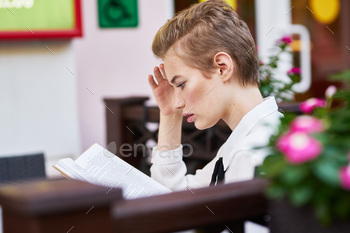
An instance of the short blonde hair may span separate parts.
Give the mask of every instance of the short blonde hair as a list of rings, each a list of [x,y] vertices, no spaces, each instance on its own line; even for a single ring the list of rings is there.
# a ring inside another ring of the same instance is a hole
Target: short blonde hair
[[[243,85],[250,84],[259,85],[258,65],[258,61],[255,47],[255,43],[245,22],[241,20],[233,8],[222,0],[209,0],[202,3],[193,5],[189,8],[181,11],[159,29],[154,38],[152,46],[153,53],[159,58],[163,59],[169,49],[173,46],[175,53],[191,66],[197,68],[207,75],[212,69],[217,67],[214,63],[214,56],[219,52],[227,52],[236,63],[235,71]]]

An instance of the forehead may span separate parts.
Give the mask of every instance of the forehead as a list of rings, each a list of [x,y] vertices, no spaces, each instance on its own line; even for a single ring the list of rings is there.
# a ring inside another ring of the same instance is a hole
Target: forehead
[[[185,72],[189,70],[190,68],[183,59],[176,54],[172,48],[170,48],[167,52],[163,60],[166,74],[168,79],[175,75],[180,75]]]
[[[164,63],[166,63],[170,64],[175,62],[176,63],[184,63],[183,59],[181,59],[180,55],[179,57],[178,49],[175,48],[175,46],[173,46],[169,48],[165,55],[163,59]]]

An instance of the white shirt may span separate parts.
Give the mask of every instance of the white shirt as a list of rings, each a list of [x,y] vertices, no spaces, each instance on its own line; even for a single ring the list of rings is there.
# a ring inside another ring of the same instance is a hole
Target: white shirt
[[[187,188],[197,188],[209,186],[214,168],[215,164],[219,157],[223,157],[223,164],[225,172],[225,183],[246,180],[253,178],[255,167],[261,164],[268,152],[264,149],[257,150],[255,147],[267,145],[270,137],[273,133],[279,123],[279,119],[283,116],[279,111],[274,97],[268,97],[260,104],[247,113],[241,120],[237,126],[232,132],[226,142],[222,145],[214,159],[210,162],[202,169],[197,170],[194,175],[190,174],[186,175],[187,170],[182,158],[182,146],[174,150],[164,151],[158,151],[156,146],[153,150],[151,162],[151,177],[165,186],[173,190],[183,190]]]

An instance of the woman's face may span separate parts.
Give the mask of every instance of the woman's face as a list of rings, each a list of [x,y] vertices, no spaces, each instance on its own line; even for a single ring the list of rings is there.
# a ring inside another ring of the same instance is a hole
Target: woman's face
[[[188,122],[194,122],[196,128],[201,129],[209,128],[216,124],[221,119],[225,113],[225,104],[222,97],[222,93],[223,83],[220,77],[214,73],[211,77],[205,77],[199,70],[189,66],[171,50],[167,52],[167,53],[164,59],[164,66],[167,79],[174,89],[175,101],[174,106],[178,109],[182,109],[183,115],[187,117]]]

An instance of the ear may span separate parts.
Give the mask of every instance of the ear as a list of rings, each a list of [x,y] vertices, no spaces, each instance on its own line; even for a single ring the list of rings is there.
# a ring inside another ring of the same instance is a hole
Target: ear
[[[224,52],[218,52],[214,57],[214,64],[215,64],[217,68],[216,73],[219,74],[223,81],[225,82],[230,80],[233,74],[235,64],[230,55]]]

